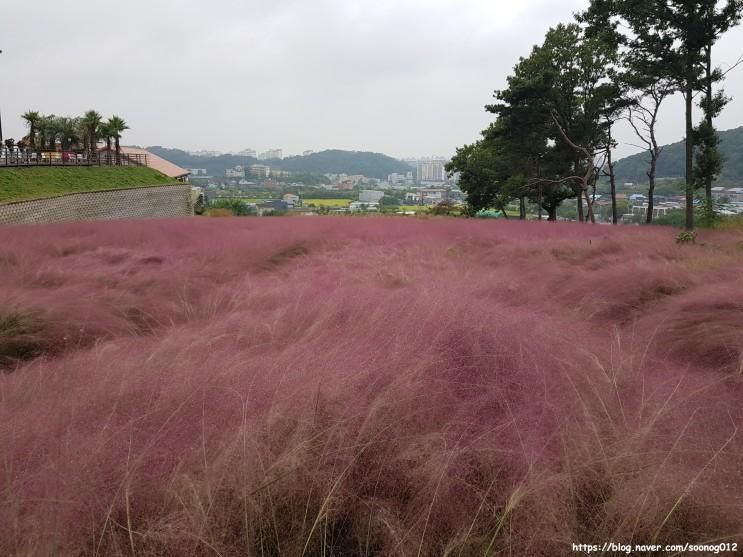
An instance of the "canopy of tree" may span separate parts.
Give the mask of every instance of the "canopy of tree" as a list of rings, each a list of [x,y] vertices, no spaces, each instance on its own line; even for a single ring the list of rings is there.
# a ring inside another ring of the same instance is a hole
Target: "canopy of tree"
[[[28,136],[18,141],[9,139],[4,142],[8,148],[18,147],[45,150],[55,150],[58,146],[63,150],[75,149],[90,152],[96,151],[100,140],[105,141],[110,151],[114,146],[118,154],[120,147],[120,141],[124,132],[130,129],[126,121],[117,115],[112,116],[104,122],[102,115],[94,110],[89,110],[81,117],[57,116],[53,114],[44,115],[37,111],[29,110],[21,116],[28,127]]]
[[[492,207],[503,210],[510,200],[517,198],[521,201],[521,218],[525,217],[524,203],[527,199],[537,204],[546,211],[551,221],[555,219],[558,206],[566,199],[578,197],[578,213],[582,220],[584,198],[588,208],[588,216],[592,220],[593,216],[589,193],[597,177],[595,158],[611,143],[609,129],[621,102],[621,88],[612,80],[615,51],[602,37],[588,37],[577,24],[561,24],[548,31],[543,44],[534,47],[529,57],[521,59],[508,79],[508,88],[495,92],[496,103],[485,108],[498,116],[496,122],[482,132],[482,139],[474,144],[461,147],[447,168],[461,173],[460,186],[467,194],[471,212]]]
[[[723,176],[724,155],[714,121],[730,100],[719,87],[726,73],[713,65],[712,50],[718,39],[729,29],[739,24],[743,11],[743,0],[591,0],[589,10],[575,15],[575,22],[550,27],[542,44],[534,47],[529,57],[521,58],[508,78],[506,89],[494,92],[495,103],[485,108],[498,117],[475,143],[461,147],[446,169],[460,173],[460,187],[467,192],[470,211],[502,207],[513,199],[520,200],[520,218],[526,218],[525,201],[536,203],[553,220],[562,201],[577,197],[576,220],[595,222],[594,201],[597,181],[601,175],[609,175],[613,224],[618,222],[616,190],[617,167],[611,153],[617,144],[611,129],[618,120],[626,118],[647,151],[639,157],[643,169],[634,168],[632,180],[648,179],[647,223],[652,221],[655,180],[665,172],[657,166],[663,150],[657,144],[656,127],[661,103],[666,97],[680,92],[684,98],[685,140],[683,147],[683,173],[686,197],[685,227],[694,229],[694,190],[705,190],[705,218],[709,224],[714,214],[712,183]],[[696,97],[705,118],[694,126],[693,105]],[[677,168],[678,158],[664,155],[661,160],[665,168]],[[739,168],[736,158],[727,165],[727,175]]]

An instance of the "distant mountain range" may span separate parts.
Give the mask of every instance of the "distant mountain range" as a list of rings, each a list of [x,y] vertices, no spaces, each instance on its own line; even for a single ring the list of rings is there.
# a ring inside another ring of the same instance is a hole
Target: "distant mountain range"
[[[153,146],[146,148],[151,152],[168,160],[184,168],[195,168],[206,169],[207,174],[214,176],[224,176],[226,170],[238,165],[247,166],[254,164],[265,164],[277,169],[299,173],[364,175],[371,178],[386,179],[392,173],[406,173],[412,169],[407,163],[380,153],[336,150],[328,150],[307,155],[260,161],[252,157],[236,155],[202,156],[190,154],[182,150]]]
[[[720,149],[725,159],[722,172],[718,180],[719,184],[739,184],[743,179],[743,126],[719,132],[721,140]],[[684,175],[685,157],[684,141],[665,146],[658,162],[657,173],[657,178],[676,178],[683,179]],[[639,153],[617,161],[616,170],[618,180],[625,182],[643,183],[647,181],[648,157],[647,153]]]

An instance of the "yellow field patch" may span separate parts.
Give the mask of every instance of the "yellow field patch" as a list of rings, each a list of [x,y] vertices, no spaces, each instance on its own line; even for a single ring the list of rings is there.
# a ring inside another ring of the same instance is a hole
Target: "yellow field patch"
[[[303,199],[302,203],[306,207],[310,205],[313,205],[317,207],[348,207],[352,200],[348,199]]]

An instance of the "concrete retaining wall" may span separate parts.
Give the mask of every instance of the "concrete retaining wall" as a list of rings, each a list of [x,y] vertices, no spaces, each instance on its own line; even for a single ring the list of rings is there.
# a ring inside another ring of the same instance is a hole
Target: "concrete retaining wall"
[[[45,199],[0,204],[0,224],[16,224],[47,223],[83,220],[103,220],[175,217],[193,215],[191,188],[189,184],[158,186],[76,193]]]

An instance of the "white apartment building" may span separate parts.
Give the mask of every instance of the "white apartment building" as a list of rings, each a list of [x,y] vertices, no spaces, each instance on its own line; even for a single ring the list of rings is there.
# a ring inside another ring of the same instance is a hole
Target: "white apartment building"
[[[283,159],[283,149],[270,149],[258,155],[259,160]]]
[[[432,160],[428,161],[418,161],[418,180],[421,182],[445,182],[446,180],[445,161],[441,160]]]

